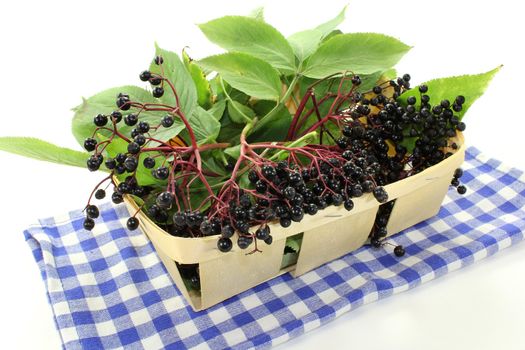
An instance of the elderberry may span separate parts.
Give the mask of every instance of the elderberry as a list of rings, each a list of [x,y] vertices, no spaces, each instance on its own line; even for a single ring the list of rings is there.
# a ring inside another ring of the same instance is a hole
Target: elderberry
[[[106,193],[104,189],[98,189],[95,193],[95,198],[99,200],[103,199],[104,197],[105,199]]]
[[[104,115],[100,114],[99,114],[95,117],[94,118],[94,124],[97,126],[101,127],[106,125],[108,121],[108,117]]]
[[[222,252],[227,252],[231,250],[233,246],[233,244],[230,238],[222,237],[217,241],[217,245],[218,249]],[[245,249],[249,244],[244,248],[240,248],[242,249]],[[241,247],[241,245],[239,242],[239,247]]]
[[[240,249],[245,249],[253,242],[253,238],[250,236],[240,236],[237,241],[237,244]]]
[[[153,89],[152,94],[155,98],[159,98],[163,96],[164,92],[164,89],[161,87],[158,86]]]
[[[403,246],[401,245],[399,245],[394,248],[394,253],[397,257],[401,257],[405,255],[405,250]]]
[[[84,219],[83,224],[84,229],[90,231],[94,228],[95,224],[94,220],[91,218],[88,217]]]
[[[86,213],[89,218],[95,219],[99,217],[99,209],[94,205],[90,205],[86,207]]]
[[[263,225],[256,230],[255,234],[257,239],[265,241],[270,235],[270,229],[267,225]]]
[[[97,143],[97,141],[96,140],[92,138],[89,138],[84,141],[84,148],[89,152],[95,150]]]
[[[377,201],[381,203],[384,203],[388,201],[388,195],[386,191],[383,187],[379,186],[373,190],[373,194]]]
[[[151,169],[155,167],[155,162],[154,158],[149,157],[145,157],[143,161],[143,164],[145,168]]]
[[[161,123],[162,126],[167,128],[172,126],[174,123],[174,118],[170,115],[166,115],[162,118]]]
[[[132,231],[138,228],[139,224],[139,220],[135,217],[130,217],[127,221],[126,225],[129,230]]]

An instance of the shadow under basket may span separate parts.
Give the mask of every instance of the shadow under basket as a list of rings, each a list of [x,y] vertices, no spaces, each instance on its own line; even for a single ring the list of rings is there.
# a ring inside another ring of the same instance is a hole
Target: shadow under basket
[[[359,248],[366,243],[374,223],[380,203],[376,199],[369,193],[354,199],[354,210],[346,211],[343,206],[337,207],[330,206],[313,216],[306,216],[300,223],[293,223],[289,228],[283,228],[277,223],[269,224],[273,238],[272,245],[260,244],[261,253],[246,254],[248,249],[243,251],[235,245],[229,253],[221,253],[217,247],[218,236],[198,238],[184,238],[172,236],[158,226],[141,211],[137,215],[142,230],[150,239],[173,280],[188,302],[195,311],[205,309],[277,276],[289,272],[296,277]],[[389,236],[436,215],[447,192],[454,172],[464,162],[465,148],[462,135],[456,140],[459,147],[452,156],[418,174],[385,186],[390,201],[395,199],[395,204],[390,215],[387,228]],[[302,234],[301,246],[295,264],[282,268],[287,238]],[[200,291],[188,288],[177,265],[181,264],[197,264],[200,278]],[[125,202],[131,212],[136,212],[138,207],[132,199],[125,195]],[[236,241],[235,235],[231,240]]]

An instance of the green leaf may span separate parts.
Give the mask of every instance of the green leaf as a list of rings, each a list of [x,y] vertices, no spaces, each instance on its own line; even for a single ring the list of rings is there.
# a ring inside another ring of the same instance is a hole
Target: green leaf
[[[255,112],[251,108],[236,101],[232,100],[233,101],[228,101],[228,112],[231,119],[234,123],[245,124],[251,121],[255,116]]]
[[[303,234],[299,234],[295,235],[287,237],[285,244],[285,246],[289,248],[295,252],[296,253],[298,253],[300,250],[302,242]]]
[[[60,164],[80,167],[85,168],[87,159],[91,156],[86,152],[82,152],[62,147],[57,146],[48,142],[36,138],[28,137],[0,137],[0,150],[35,159]]]
[[[221,126],[220,122],[209,112],[198,106],[194,111],[194,115],[192,117],[189,122],[195,134],[197,141],[199,145],[211,143],[215,142],[219,134]]]
[[[116,104],[117,94],[122,93],[129,94],[131,101],[139,101],[147,103],[154,103],[155,100],[149,92],[141,88],[133,86],[122,86],[103,91],[87,99],[83,98],[82,102],[79,106],[72,108],[75,113],[72,122],[72,132],[78,143],[82,146],[85,139],[92,136],[96,127],[93,123],[93,118],[98,114],[108,114],[117,109]],[[156,113],[158,117],[154,119],[154,113],[141,113],[141,118],[145,118],[149,121],[155,119],[156,123],[160,122],[161,114]],[[129,133],[131,129],[122,122],[118,125],[124,133]],[[108,131],[104,130],[100,132],[109,137]]]
[[[226,107],[226,101],[224,100],[219,100],[221,101],[217,101],[208,111],[210,113],[214,116],[216,120],[221,120],[222,117],[224,113],[224,111]]]
[[[200,106],[206,109],[210,108],[212,104],[212,96],[210,84],[206,77],[204,73],[196,63],[191,59],[184,49],[182,52],[183,61],[186,68],[189,72],[192,78],[196,88],[197,96],[197,101]]]
[[[387,79],[395,79],[397,76],[397,71],[394,67],[383,72],[383,76]]]
[[[103,91],[87,99],[83,99],[82,104],[72,109],[75,113],[72,123],[72,131],[79,144],[83,145],[85,139],[92,136],[96,127],[93,123],[93,118],[98,114],[110,114],[113,110],[117,109],[115,103],[118,93],[124,93],[129,94],[131,100],[143,103],[154,103],[158,102],[149,92],[141,88],[133,86],[123,86]],[[181,120],[176,118],[174,124],[168,128],[163,127],[150,131],[151,136],[162,141],[166,141],[178,135],[185,127]],[[148,122],[151,125],[157,125],[165,113],[161,112],[148,112],[142,111],[139,116],[139,120]],[[118,125],[118,130],[125,135],[129,135],[134,126],[127,126],[122,120]],[[109,137],[111,132],[107,130],[99,130],[102,135]],[[128,111],[123,113],[124,115],[139,112],[133,108]]]
[[[299,254],[294,252],[286,252],[283,256],[281,266],[280,268],[283,269],[285,268],[296,264],[298,260]]]
[[[264,7],[262,6],[256,8],[250,12],[250,17],[254,17],[253,18],[263,22],[265,21],[264,16]]]
[[[333,37],[337,35],[343,34],[343,32],[341,30],[337,29],[332,31],[323,39],[322,43],[327,41]]]
[[[158,66],[153,61],[150,66],[150,70],[152,73],[161,74],[161,70],[163,70],[165,78],[169,79],[174,86],[179,98],[181,110],[188,119],[191,116],[197,102],[197,92],[192,77],[176,53],[162,49],[155,43],[156,55],[162,57],[164,61],[162,65]],[[176,99],[168,84],[164,84],[165,91],[162,97],[158,99],[163,103],[176,107]]]
[[[324,37],[328,35],[334,31],[344,20],[345,18],[345,14],[347,7],[348,6],[344,6],[344,7],[337,16],[330,20],[316,27],[315,29],[320,31],[324,33],[323,36]]]
[[[438,103],[442,100],[447,99],[452,103],[457,95],[462,95],[466,98],[461,111],[454,113],[461,119],[469,108],[483,93],[492,79],[502,66],[484,73],[472,75],[465,75],[436,79],[423,83],[428,86],[428,93],[431,103]],[[406,104],[406,99],[410,96],[414,96],[417,100],[416,105],[420,106],[420,94],[417,89],[405,91],[397,100],[401,103]]]
[[[240,153],[241,145],[237,145],[225,149],[224,152],[226,154],[235,159],[237,159],[240,157]]]
[[[318,142],[318,134],[316,130],[305,135],[300,138],[290,142],[286,143],[286,147],[301,147],[305,146],[309,144],[316,143]],[[284,160],[288,158],[289,152],[285,150],[280,150],[267,159],[274,160]]]
[[[237,182],[238,180],[239,187],[242,189],[248,189],[254,186],[252,184],[250,181],[248,176],[248,172],[246,171],[239,176]]]
[[[363,92],[371,90],[377,84],[380,79],[384,74],[384,72],[380,71],[370,74],[360,75],[361,81],[361,83],[358,88],[358,91]]]
[[[303,74],[309,77],[316,78],[322,78],[332,74],[346,71],[350,71],[354,73],[369,74],[388,69],[395,65],[410,48],[410,47],[395,38],[380,34],[374,33],[353,33],[349,34],[343,34],[335,36],[323,43],[309,59],[305,68]]]
[[[243,124],[237,124],[232,121],[227,110],[222,119],[220,120],[221,126],[219,135],[217,139],[218,142],[225,142],[229,143],[233,145],[240,143],[239,137],[242,130],[244,126]]]
[[[202,66],[217,72],[233,87],[247,94],[260,99],[278,100],[281,92],[281,83],[279,77],[279,73],[267,63],[262,60],[243,53],[227,53],[219,55],[210,56],[197,62]]]
[[[312,54],[318,47],[322,40],[332,32],[345,18],[346,5],[341,12],[334,18],[320,25],[313,29],[305,30],[291,35],[288,40],[293,49],[296,56],[299,60],[301,62]]]
[[[228,173],[222,165],[212,156],[204,156],[204,154],[203,153],[202,161],[203,167],[208,170],[213,172],[221,176],[226,176],[229,174]]]
[[[263,118],[256,124],[252,134],[249,135],[248,140],[251,142],[264,142],[283,141],[286,136],[292,120],[292,116],[284,105],[280,104],[276,110],[270,115],[268,115]]]
[[[299,59],[300,62],[304,61],[304,59],[308,57],[318,48],[319,44],[322,40],[324,35],[320,30],[314,29],[302,31],[293,34],[287,38],[294,51],[295,56]]]
[[[225,16],[199,25],[199,27],[209,40],[227,50],[246,53],[265,61],[282,72],[291,72],[295,71],[295,57],[292,49],[288,42],[280,32],[270,25],[264,22],[254,18],[239,16]]]

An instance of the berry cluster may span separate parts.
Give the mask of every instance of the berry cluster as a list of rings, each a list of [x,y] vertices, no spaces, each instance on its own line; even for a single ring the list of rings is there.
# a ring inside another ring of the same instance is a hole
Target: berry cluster
[[[461,168],[457,168],[454,173],[453,178],[451,181],[451,185],[455,187],[456,187],[458,193],[462,195],[466,193],[467,189],[466,186],[460,184],[460,179],[463,175],[463,171]]]
[[[113,203],[121,203],[124,195],[131,195],[141,200],[141,209],[172,235],[182,237],[218,236],[217,247],[222,253],[233,249],[233,236],[237,232],[237,247],[245,249],[254,244],[252,252],[259,251],[258,242],[273,243],[269,223],[278,222],[284,228],[332,205],[352,210],[354,206],[353,199],[369,193],[382,205],[371,236],[373,246],[381,245],[380,239],[386,236],[386,226],[393,204],[383,186],[424,170],[451,155],[458,146],[451,140],[466,127],[454,113],[461,110],[465,99],[460,95],[451,104],[447,99],[431,106],[427,87],[421,84],[418,97],[410,95],[403,104],[398,98],[402,93],[411,94],[409,75],[380,83],[369,92],[359,92],[360,78],[355,75],[341,77],[337,93],[329,93],[317,101],[313,88],[309,89],[300,103],[289,129],[286,142],[247,143],[248,127],[240,135],[240,155],[230,167],[231,177],[213,188],[208,180],[219,175],[203,168],[202,159],[203,152],[225,148],[230,144],[213,144],[199,145],[187,117],[183,114],[175,88],[162,72],[163,58],[157,55],[154,60],[161,72],[143,71],[139,78],[152,84],[152,95],[158,99],[170,89],[178,105],[172,106],[161,103],[142,103],[121,92],[116,98],[116,110],[107,115],[95,115],[93,136],[85,140],[85,149],[93,153],[87,162],[88,170],[95,171],[103,165],[112,173],[95,187],[86,207],[85,229],[92,229],[100,210],[90,202],[93,196],[98,199],[105,198],[105,190],[100,188],[107,180],[114,184]],[[173,126],[177,118],[186,126],[188,143],[177,145],[152,137],[152,131]],[[144,187],[138,183],[136,173],[141,168],[149,170],[159,184]],[[105,159],[103,155],[108,145],[117,139],[126,141],[126,149]],[[145,112],[162,112],[157,125],[151,125],[140,117]],[[318,143],[292,147],[288,142],[301,140],[319,134]],[[128,219],[127,226],[131,231],[140,225],[135,213]],[[199,187],[203,201],[196,206],[191,199]],[[452,182],[464,194],[464,186],[458,185],[461,173],[457,172]],[[123,123],[132,128],[128,135],[118,126]],[[330,107],[323,116],[319,112],[328,102]],[[96,140],[101,131],[108,135],[107,139]],[[402,256],[402,247],[396,247],[395,255]],[[322,142],[324,134],[330,135],[328,141]],[[240,186],[243,176],[249,180]],[[345,83],[351,87],[345,90]]]

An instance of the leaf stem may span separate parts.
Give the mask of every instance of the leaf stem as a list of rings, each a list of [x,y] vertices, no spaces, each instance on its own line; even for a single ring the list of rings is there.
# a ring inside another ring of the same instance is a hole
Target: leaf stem
[[[223,81],[222,77],[219,76],[219,81],[226,97],[226,98],[228,101],[232,106],[243,118],[248,123],[249,123],[253,120],[252,119],[243,113],[235,104],[233,100],[227,92],[225,87]]]

